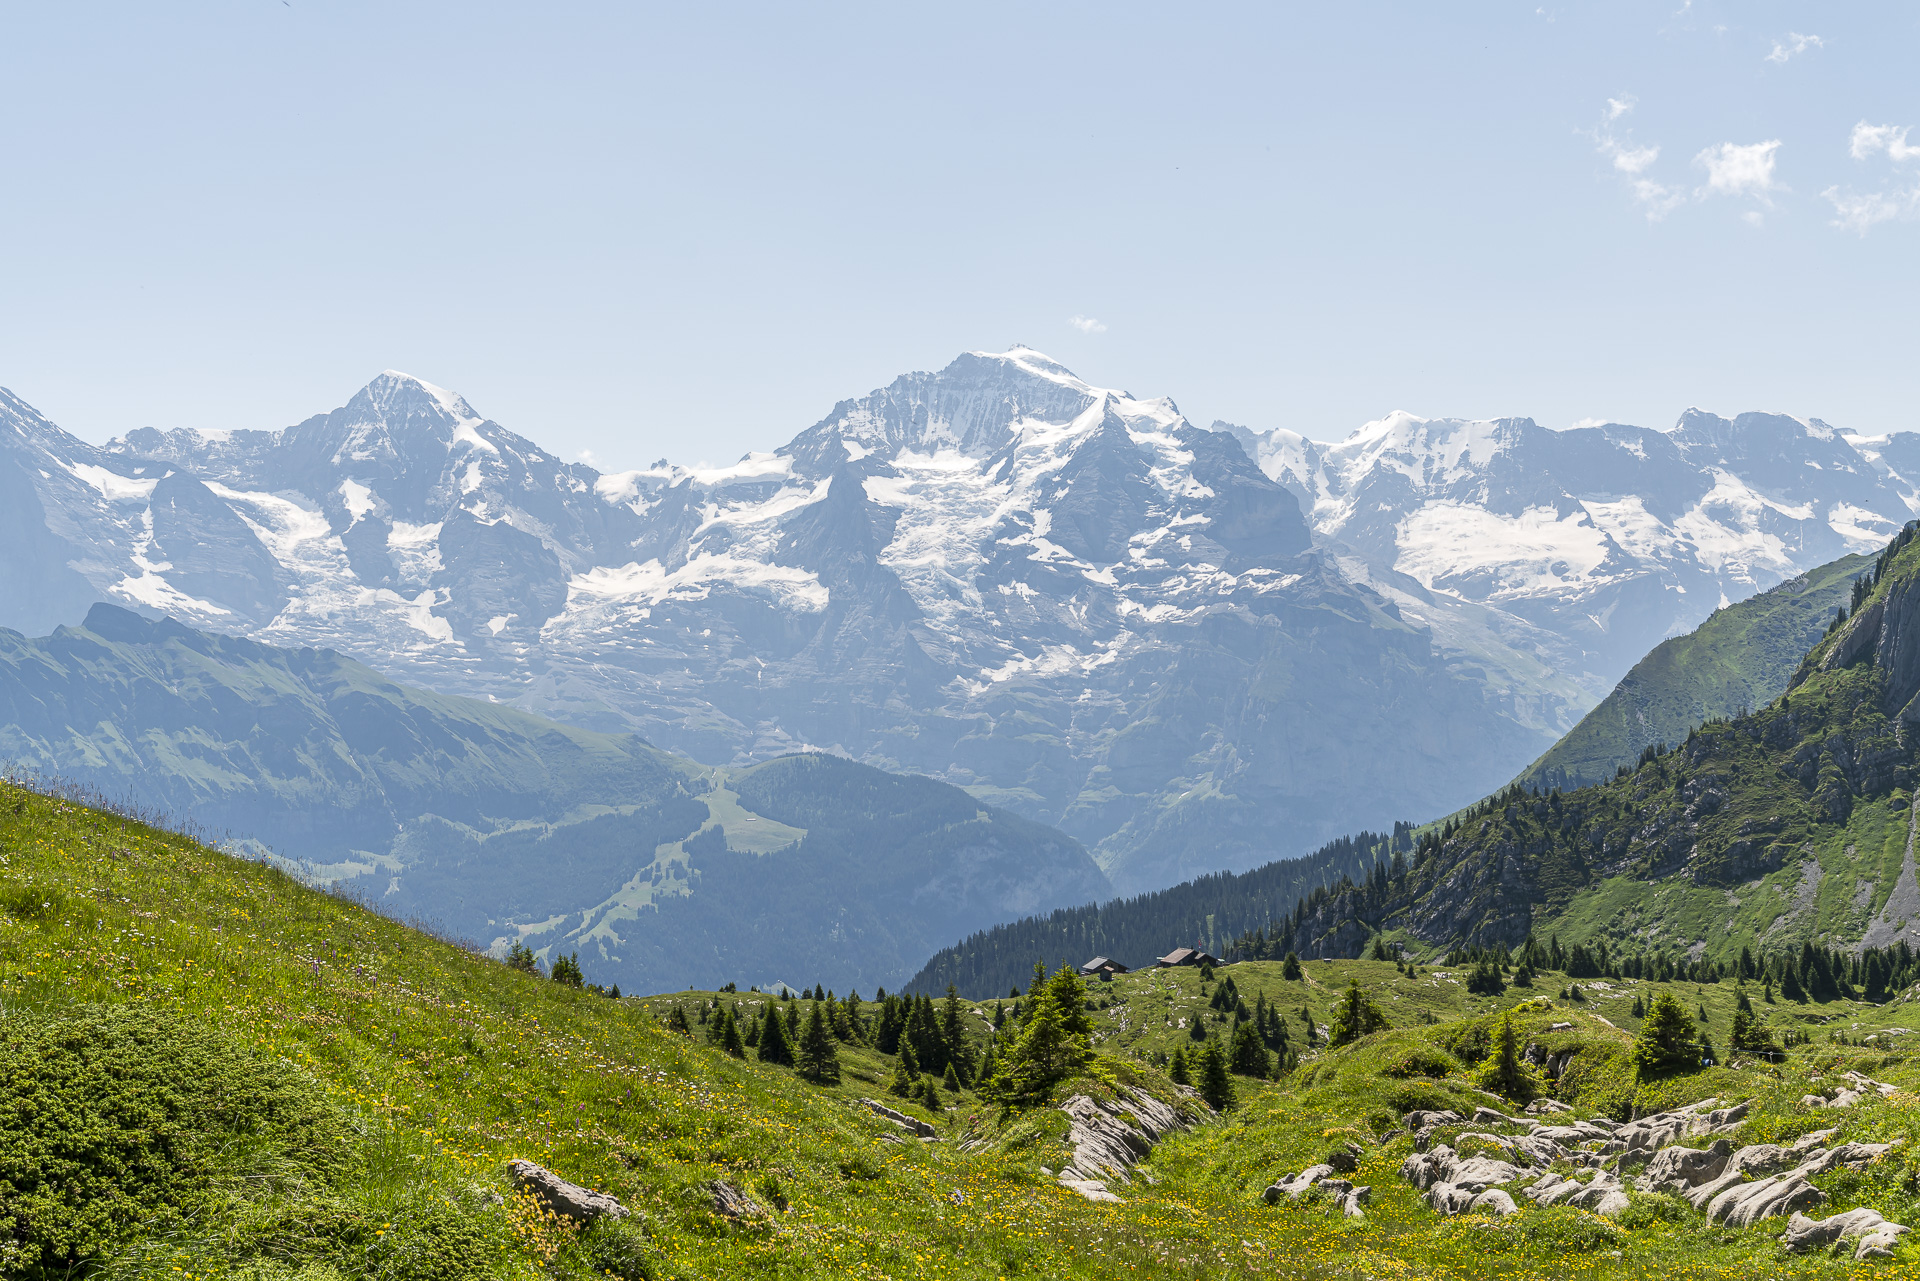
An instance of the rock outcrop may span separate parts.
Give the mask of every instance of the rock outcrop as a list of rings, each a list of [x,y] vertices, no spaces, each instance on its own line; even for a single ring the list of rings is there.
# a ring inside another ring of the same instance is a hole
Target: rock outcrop
[[[1117,1101],[1098,1101],[1086,1095],[1072,1095],[1058,1109],[1071,1119],[1067,1143],[1073,1154],[1070,1164],[1057,1176],[1060,1183],[1093,1201],[1119,1201],[1106,1186],[1109,1181],[1129,1182],[1128,1171],[1151,1152],[1154,1145],[1169,1133],[1189,1128],[1179,1112],[1142,1091],[1122,1085]]]
[[[865,1098],[860,1101],[876,1115],[888,1121],[903,1130],[925,1139],[931,1139],[937,1136],[936,1128],[928,1123],[902,1113],[875,1099]]]
[[[548,1169],[530,1161],[516,1159],[507,1163],[516,1190],[532,1195],[554,1214],[568,1218],[577,1224],[584,1225],[602,1217],[624,1218],[629,1212],[617,1199],[608,1194],[588,1189],[563,1179]]]
[[[1783,1239],[1784,1248],[1795,1253],[1829,1247],[1850,1240],[1856,1242],[1855,1257],[1859,1259],[1890,1257],[1894,1245],[1910,1230],[1907,1226],[1889,1221],[1876,1211],[1860,1207],[1819,1221],[1797,1213],[1789,1220]]]

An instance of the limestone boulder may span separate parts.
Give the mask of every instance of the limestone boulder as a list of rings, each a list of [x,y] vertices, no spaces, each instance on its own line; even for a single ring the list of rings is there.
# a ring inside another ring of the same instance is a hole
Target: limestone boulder
[[[1886,1220],[1878,1211],[1860,1207],[1819,1221],[1797,1213],[1790,1218],[1783,1239],[1784,1248],[1795,1253],[1830,1247],[1845,1241],[1856,1241],[1855,1258],[1886,1257],[1891,1254],[1893,1245],[1910,1230],[1907,1226]]]
[[[623,1218],[629,1213],[617,1199],[606,1193],[591,1190],[568,1181],[542,1166],[530,1161],[516,1159],[508,1163],[508,1169],[516,1190],[530,1194],[550,1211],[583,1226],[601,1218]]]
[[[1735,1227],[1747,1227],[1766,1218],[1781,1216],[1817,1205],[1824,1201],[1824,1194],[1795,1172],[1729,1187],[1717,1194],[1707,1205],[1707,1215],[1712,1222]]]

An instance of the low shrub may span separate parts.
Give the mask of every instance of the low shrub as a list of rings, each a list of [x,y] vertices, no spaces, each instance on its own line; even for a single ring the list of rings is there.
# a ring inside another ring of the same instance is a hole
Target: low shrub
[[[254,1057],[217,1032],[126,1007],[82,1007],[54,1019],[16,1015],[0,1020],[0,1241],[11,1242],[22,1278],[66,1276],[99,1258],[145,1222],[184,1215],[214,1192],[216,1183],[234,1162],[271,1163],[284,1183],[323,1176],[336,1162],[345,1121],[311,1080],[288,1065]]]
[[[1460,1068],[1459,1062],[1443,1051],[1433,1047],[1417,1047],[1398,1056],[1381,1070],[1383,1076],[1402,1080],[1415,1077],[1437,1079],[1444,1078]]]

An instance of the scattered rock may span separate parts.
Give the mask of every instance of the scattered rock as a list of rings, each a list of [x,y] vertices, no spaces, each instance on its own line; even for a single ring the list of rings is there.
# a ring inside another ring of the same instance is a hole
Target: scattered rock
[[[1797,1252],[1827,1247],[1846,1240],[1857,1240],[1856,1258],[1888,1257],[1899,1238],[1910,1230],[1907,1226],[1889,1221],[1876,1211],[1860,1207],[1819,1221],[1797,1213],[1790,1218],[1783,1240],[1785,1250]]]
[[[762,1217],[768,1212],[738,1187],[724,1180],[714,1180],[705,1185],[715,1213],[730,1219],[740,1219]]]
[[[1122,1199],[1108,1190],[1104,1184],[1097,1180],[1071,1178],[1064,1174],[1058,1180],[1059,1184],[1075,1192],[1089,1201],[1115,1203],[1121,1203]]]
[[[1521,1123],[1513,1118],[1485,1106],[1481,1106],[1476,1108],[1470,1120],[1472,1124],[1491,1125],[1516,1125]]]
[[[899,1112],[876,1099],[866,1098],[860,1101],[872,1112],[902,1129],[919,1137],[926,1138],[937,1138],[937,1131],[933,1125]]]
[[[1281,1178],[1264,1190],[1263,1197],[1268,1205],[1276,1204],[1283,1196],[1291,1200],[1297,1200],[1311,1191],[1316,1184],[1336,1173],[1331,1165],[1319,1164],[1307,1168],[1298,1175]]]
[[[1529,1104],[1525,1111],[1530,1116],[1548,1115],[1571,1112],[1571,1106],[1554,1099],[1542,1097]]]
[[[533,1195],[550,1211],[584,1225],[602,1217],[624,1218],[629,1212],[618,1200],[610,1195],[585,1188],[563,1179],[544,1167],[529,1161],[517,1159],[509,1162],[508,1167],[516,1189]]]
[[[1404,1119],[1405,1128],[1409,1133],[1444,1125],[1455,1125],[1465,1123],[1465,1118],[1458,1113],[1450,1110],[1435,1111],[1427,1110],[1418,1110],[1407,1113]]]
[[[1334,1148],[1329,1154],[1325,1162],[1336,1172],[1343,1174],[1352,1173],[1357,1169],[1360,1150],[1355,1145],[1347,1144]]]

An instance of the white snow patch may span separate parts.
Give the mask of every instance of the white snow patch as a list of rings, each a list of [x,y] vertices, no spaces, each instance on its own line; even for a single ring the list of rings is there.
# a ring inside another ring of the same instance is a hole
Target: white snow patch
[[[355,525],[374,510],[375,504],[369,487],[353,479],[344,479],[338,487],[338,492],[346,506]]]
[[[75,463],[66,465],[72,474],[92,487],[110,501],[148,500],[161,478],[128,478],[96,465]]]
[[[1517,517],[1504,517],[1467,504],[1434,502],[1408,515],[1397,528],[1399,554],[1395,565],[1430,589],[1448,590],[1448,585],[1470,580],[1492,580],[1492,597],[1562,591],[1571,577],[1592,575],[1604,562],[1607,552],[1606,537],[1583,509],[1562,518],[1551,507],[1529,507]]]

